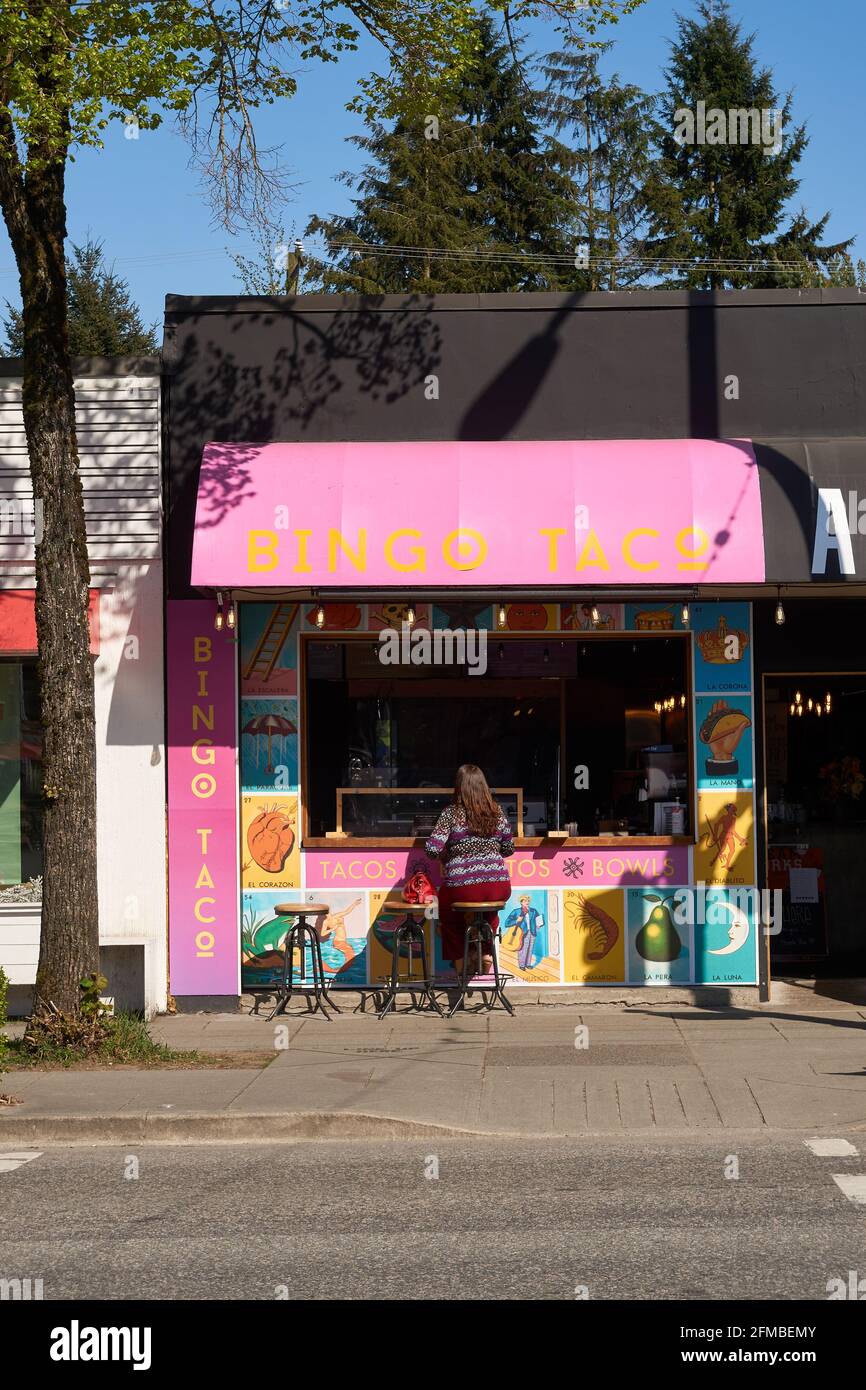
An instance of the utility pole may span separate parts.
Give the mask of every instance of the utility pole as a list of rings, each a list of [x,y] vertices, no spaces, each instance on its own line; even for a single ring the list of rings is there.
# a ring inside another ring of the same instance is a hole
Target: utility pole
[[[294,253],[286,258],[286,283],[285,292],[287,296],[297,294],[298,288],[300,271],[303,261],[303,243],[297,239],[294,244]]]

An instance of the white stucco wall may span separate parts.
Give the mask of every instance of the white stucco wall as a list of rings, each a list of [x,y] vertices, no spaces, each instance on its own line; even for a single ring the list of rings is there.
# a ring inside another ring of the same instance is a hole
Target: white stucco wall
[[[162,564],[153,562],[119,570],[114,589],[100,594],[100,653],[95,665],[97,765],[97,821],[100,941],[104,948],[102,967],[119,1005],[131,1005],[140,985],[133,952],[117,948],[136,946],[144,947],[144,1004],[149,1014],[165,1008],[167,968],[166,925],[165,770],[163,695]]]

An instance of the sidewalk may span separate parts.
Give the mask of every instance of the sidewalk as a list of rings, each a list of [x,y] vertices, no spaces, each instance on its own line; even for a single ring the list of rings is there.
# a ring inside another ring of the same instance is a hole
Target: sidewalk
[[[152,1023],[152,1036],[175,1047],[218,1052],[275,1050],[274,1061],[264,1068],[190,1071],[119,1069],[95,1071],[6,1074],[2,1087],[25,1103],[0,1110],[0,1147],[14,1143],[251,1140],[294,1138],[426,1137],[472,1133],[532,1136],[747,1131],[840,1131],[866,1127],[866,1005],[805,997],[800,1008],[783,998],[754,1009],[714,1011],[688,1008],[518,1008],[517,1016],[460,1014],[450,1021],[407,1013],[386,1019],[345,1013],[331,1022],[301,1014],[271,1023],[248,1014],[163,1016]],[[577,1028],[587,1029],[586,1046],[575,1046]]]

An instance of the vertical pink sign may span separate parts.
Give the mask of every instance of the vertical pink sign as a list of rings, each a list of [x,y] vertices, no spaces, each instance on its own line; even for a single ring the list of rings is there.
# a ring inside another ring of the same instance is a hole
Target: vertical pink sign
[[[235,643],[230,632],[214,630],[215,603],[207,600],[170,600],[167,605],[169,932],[170,988],[173,995],[238,996],[240,964],[236,760]]]

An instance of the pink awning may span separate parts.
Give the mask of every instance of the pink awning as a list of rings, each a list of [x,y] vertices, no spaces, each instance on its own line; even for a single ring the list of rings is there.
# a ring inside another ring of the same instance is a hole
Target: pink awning
[[[610,586],[763,582],[765,576],[760,483],[752,445],[746,441],[669,440],[619,441],[208,444],[204,450],[197,501],[191,583],[201,587],[462,587]]]

